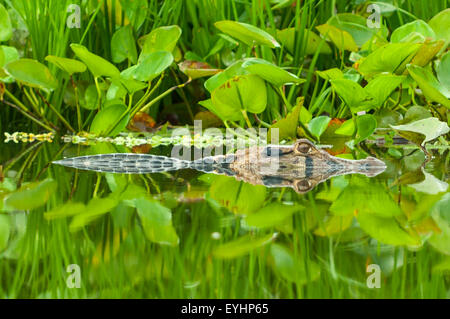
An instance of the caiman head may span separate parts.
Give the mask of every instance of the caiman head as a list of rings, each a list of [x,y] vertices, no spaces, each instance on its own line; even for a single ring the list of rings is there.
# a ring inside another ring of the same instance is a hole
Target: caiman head
[[[305,193],[309,191],[318,184],[334,176],[350,174],[361,174],[371,177],[378,175],[386,169],[386,165],[381,161],[373,157],[369,157],[362,160],[349,160],[336,157],[331,155],[325,151],[317,148],[313,143],[305,139],[298,139],[294,145],[285,146],[279,145],[270,145],[262,147],[248,148],[250,149],[239,151],[234,154],[234,160],[230,167],[235,173],[235,177],[240,180],[244,180],[253,184],[260,184],[270,187],[292,187],[297,193]]]

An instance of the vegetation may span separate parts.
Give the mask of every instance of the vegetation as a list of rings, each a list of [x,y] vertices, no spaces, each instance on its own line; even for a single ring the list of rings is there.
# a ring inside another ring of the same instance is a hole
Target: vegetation
[[[450,81],[450,12],[448,0],[387,0],[378,2],[359,0],[165,0],[87,0],[0,0],[0,130],[11,141],[29,143],[1,144],[0,164],[0,297],[29,297],[272,298],[407,298],[449,298],[450,226],[448,194]],[[166,154],[172,127],[192,126],[195,120],[203,120],[203,127],[236,128],[278,128],[280,140],[285,144],[303,136],[322,144],[333,144],[332,154],[348,158],[363,158],[370,155],[385,159],[389,170],[375,179],[353,176],[335,178],[303,196],[287,189],[268,189],[239,182],[231,178],[187,171],[173,173],[132,176],[78,172],[50,165],[51,161],[66,156],[115,152],[148,152],[151,147],[125,144],[125,137],[151,137],[152,153]],[[379,264],[382,270],[381,289],[367,288],[366,264]],[[67,267],[73,263],[82,267],[81,289],[71,289],[66,285]],[[393,141],[398,134],[415,144],[399,147]],[[64,134],[81,143],[75,145],[58,143]],[[383,148],[373,142],[382,138]]]

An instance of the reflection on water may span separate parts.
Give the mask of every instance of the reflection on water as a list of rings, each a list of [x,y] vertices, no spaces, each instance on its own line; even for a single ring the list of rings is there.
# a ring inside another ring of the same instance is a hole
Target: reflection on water
[[[442,150],[423,168],[424,154],[411,148],[382,148],[370,146],[370,155],[382,158],[386,165],[362,166],[336,161],[325,166],[314,160],[326,155],[315,148],[276,147],[269,150],[280,155],[277,170],[270,171],[264,158],[268,151],[250,153],[258,155],[241,165],[221,163],[222,173],[212,164],[189,164],[190,169],[174,170],[151,174],[117,174],[82,171],[49,164],[53,161],[84,155],[131,152],[126,147],[103,144],[88,146],[38,143],[28,145],[2,145],[0,180],[0,275],[2,279],[1,297],[230,297],[345,297],[420,297],[424,289],[429,297],[447,297],[449,286],[444,274],[450,270],[450,241],[448,181],[449,151]],[[379,264],[382,274],[381,289],[369,289],[366,285],[368,264]],[[66,286],[67,268],[71,263],[81,267],[81,289],[71,289]],[[102,171],[113,171],[115,163],[101,162]],[[167,149],[153,149],[154,156],[168,155]],[[368,154],[356,148],[354,155],[364,159]],[[160,159],[149,168],[164,167],[164,160]],[[310,156],[314,165],[303,165]]]

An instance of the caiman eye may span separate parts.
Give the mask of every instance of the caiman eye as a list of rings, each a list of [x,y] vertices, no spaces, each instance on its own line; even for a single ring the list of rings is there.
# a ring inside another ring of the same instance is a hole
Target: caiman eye
[[[295,185],[294,183],[295,189],[296,191],[302,193],[309,191],[312,187],[313,186],[308,179],[304,179],[302,180],[295,181]]]
[[[312,152],[314,148],[313,147],[310,143],[304,142],[298,142],[295,146],[295,151],[298,153],[306,155],[311,153]]]

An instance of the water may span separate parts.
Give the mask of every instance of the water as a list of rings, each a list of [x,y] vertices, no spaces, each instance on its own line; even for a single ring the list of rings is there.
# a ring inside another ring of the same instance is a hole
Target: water
[[[340,176],[322,183],[306,194],[299,194],[288,188],[272,188],[240,182],[231,177],[203,173],[188,169],[171,172],[142,175],[123,175],[81,171],[50,164],[53,160],[80,155],[130,151],[124,147],[103,143],[90,146],[54,143],[2,144],[0,158],[3,168],[0,189],[0,259],[1,297],[64,297],[237,298],[333,298],[449,297],[450,241],[448,179],[449,150],[434,150],[432,160],[424,166],[425,155],[410,145],[387,148],[370,146],[370,150],[387,164],[387,170],[374,178],[357,175]],[[159,147],[152,150],[153,154],[168,155],[170,147]]]

